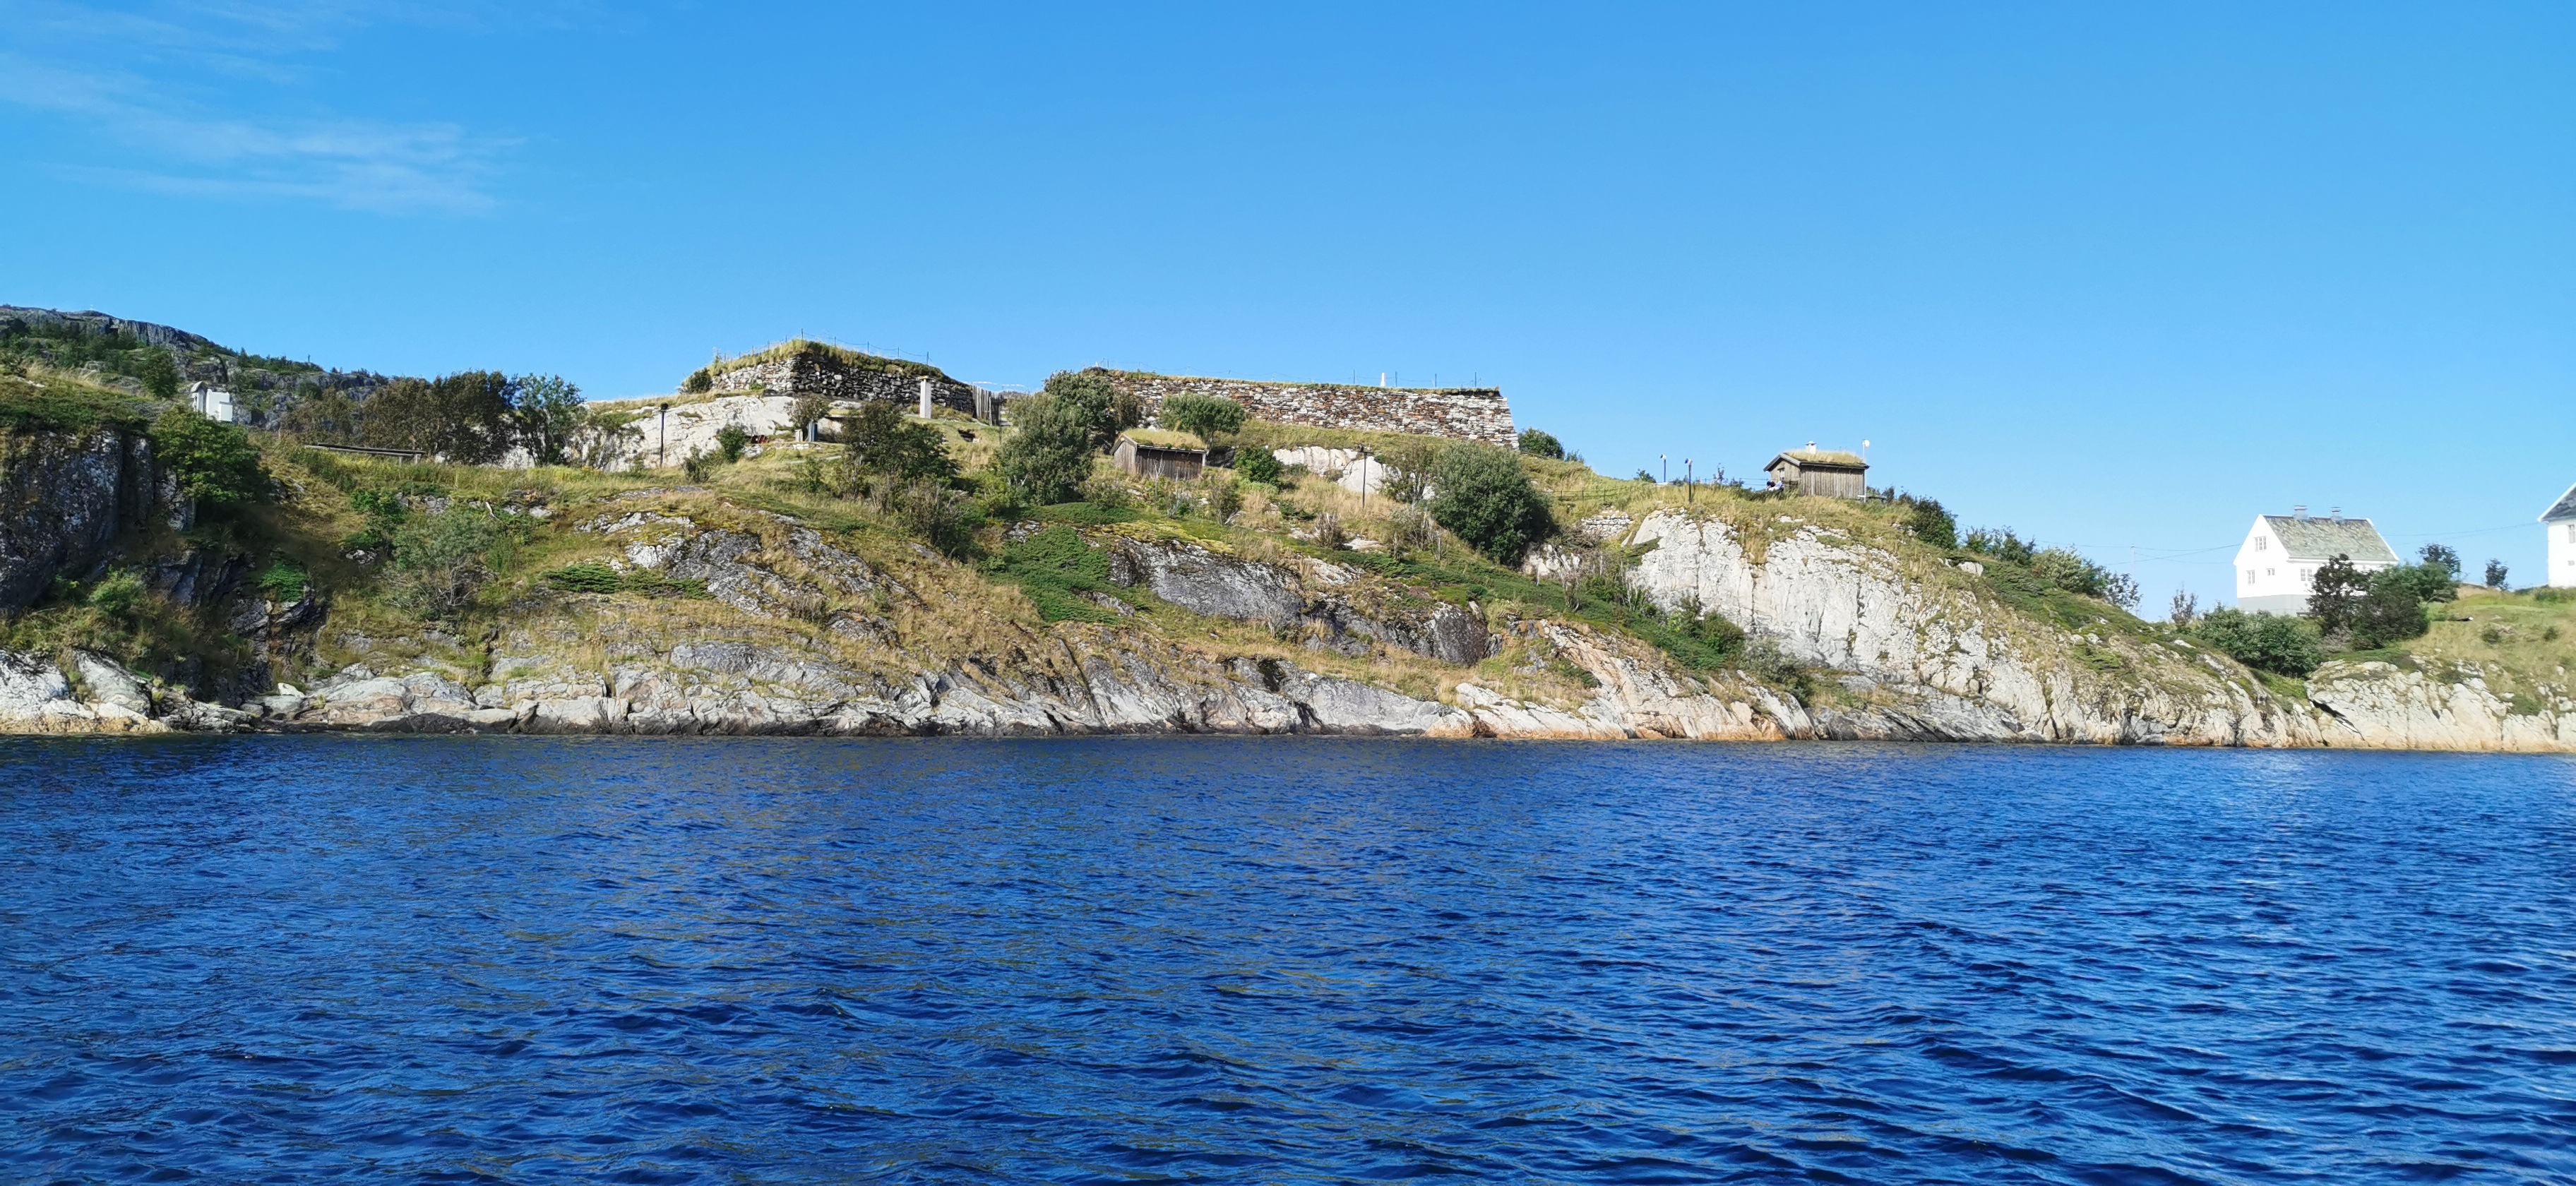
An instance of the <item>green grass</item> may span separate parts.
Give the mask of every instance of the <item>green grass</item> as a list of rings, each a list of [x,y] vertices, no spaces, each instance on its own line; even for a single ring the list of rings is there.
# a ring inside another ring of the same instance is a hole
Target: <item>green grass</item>
[[[21,431],[57,431],[78,432],[105,426],[141,429],[166,406],[154,399],[94,385],[57,373],[38,370],[24,375],[0,374],[0,427]]]
[[[1121,616],[1082,596],[1092,594],[1128,600],[1127,591],[1109,582],[1107,552],[1086,543],[1072,527],[1058,523],[1004,548],[991,564],[991,574],[1017,585],[1036,607],[1045,621],[1110,622]]]

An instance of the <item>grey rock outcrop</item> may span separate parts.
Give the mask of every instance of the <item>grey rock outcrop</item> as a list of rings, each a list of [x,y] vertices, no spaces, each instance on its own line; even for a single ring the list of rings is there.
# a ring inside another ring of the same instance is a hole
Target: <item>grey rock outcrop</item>
[[[100,428],[81,433],[0,432],[0,612],[28,606],[44,594],[56,576],[86,577],[104,563],[120,532],[147,522],[156,503],[150,444],[141,434],[113,428]]]

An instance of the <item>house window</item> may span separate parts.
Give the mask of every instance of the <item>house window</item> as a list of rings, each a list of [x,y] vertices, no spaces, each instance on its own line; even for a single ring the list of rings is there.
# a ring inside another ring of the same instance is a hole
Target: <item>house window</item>
[[[2268,542],[2267,538],[2258,536],[2254,541],[2255,549],[2259,551],[2267,549]]]
[[[2267,568],[2263,570],[2265,576],[2270,576],[2275,575],[2275,569]]]
[[[2569,542],[2576,542],[2576,523],[2571,523],[2567,525],[2566,532],[2567,538]]]

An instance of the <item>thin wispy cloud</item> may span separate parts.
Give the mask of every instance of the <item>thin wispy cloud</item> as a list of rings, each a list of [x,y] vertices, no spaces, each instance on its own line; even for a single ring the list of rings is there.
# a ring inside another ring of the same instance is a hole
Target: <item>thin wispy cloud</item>
[[[226,110],[221,88],[203,84],[209,75],[289,90],[309,87],[315,61],[325,61],[347,31],[375,21],[440,15],[409,6],[350,3],[280,4],[174,4],[137,12],[74,5],[0,3],[0,15],[44,53],[0,52],[0,103],[77,123],[119,148],[114,165],[76,159],[32,162],[55,176],[122,189],[234,201],[300,201],[389,214],[481,214],[501,205],[492,189],[510,140],[448,123],[400,123],[353,118],[288,118]]]

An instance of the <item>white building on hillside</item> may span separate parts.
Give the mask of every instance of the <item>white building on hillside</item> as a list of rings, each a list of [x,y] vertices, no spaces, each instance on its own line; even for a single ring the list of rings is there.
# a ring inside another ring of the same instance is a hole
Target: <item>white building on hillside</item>
[[[2311,517],[2300,506],[2290,515],[2259,515],[2237,555],[2236,603],[2246,612],[2300,614],[2307,609],[2310,584],[2318,567],[2339,555],[2348,557],[2354,568],[2366,573],[2395,567],[2400,561],[2370,520],[2339,516]]]
[[[2555,587],[2576,587],[2576,485],[2572,487],[2540,517],[2547,535],[2547,561],[2546,584]]]
[[[234,397],[231,392],[203,381],[193,383],[190,392],[192,403],[196,410],[209,418],[222,423],[230,423],[235,421]]]

